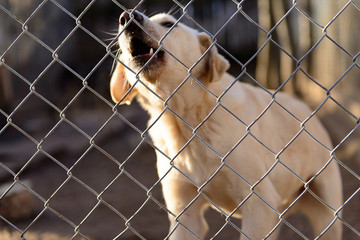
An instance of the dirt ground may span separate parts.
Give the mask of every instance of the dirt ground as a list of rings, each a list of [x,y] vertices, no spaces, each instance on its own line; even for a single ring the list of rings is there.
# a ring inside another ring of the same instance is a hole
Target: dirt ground
[[[163,203],[160,184],[157,177],[155,165],[155,153],[151,146],[145,142],[141,143],[141,136],[116,117],[108,122],[104,128],[94,139],[95,144],[119,162],[116,163],[95,146],[90,145],[88,140],[78,132],[66,124],[59,126],[44,142],[42,148],[62,164],[65,168],[41,152],[35,155],[24,170],[19,176],[20,181],[30,181],[34,199],[34,211],[31,216],[21,220],[12,220],[13,227],[4,221],[0,221],[0,240],[16,240],[20,239],[35,240],[57,240],[74,239],[78,240],[87,239],[98,240],[121,239],[127,240],[142,239],[137,234],[148,240],[165,239],[169,226],[166,210],[159,205]],[[360,197],[357,193],[343,209],[343,219],[356,230],[360,232]],[[77,124],[92,136],[112,113],[109,111],[100,115],[96,113],[80,114],[87,121],[78,120]],[[12,160],[24,165],[36,151],[36,146],[27,140],[23,140],[15,146],[17,150]],[[209,210],[206,215],[210,225],[209,239],[225,225],[225,218],[213,210]],[[343,168],[345,199],[349,198],[359,187],[360,181]],[[142,112],[126,108],[124,114],[132,123],[140,129],[145,129],[146,115]],[[299,214],[288,219],[292,224],[307,236],[311,238],[311,229],[305,218]],[[228,223],[215,239],[239,239],[239,232]],[[282,226],[281,239],[303,239],[287,226]],[[360,239],[349,227],[344,226],[344,239]],[[349,159],[345,155],[346,163],[352,169],[359,169],[359,162]],[[9,181],[13,178],[7,173],[2,173],[2,181]],[[240,228],[242,221],[234,219],[232,223]],[[9,144],[7,151],[3,156],[11,156],[11,147]],[[19,148],[24,152],[20,158]]]

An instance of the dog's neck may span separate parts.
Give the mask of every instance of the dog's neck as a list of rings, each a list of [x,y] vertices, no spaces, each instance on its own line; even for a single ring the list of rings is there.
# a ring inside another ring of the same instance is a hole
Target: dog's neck
[[[203,89],[199,90],[200,86],[195,83],[190,82],[185,84],[179,89],[175,92],[165,94],[167,101],[165,102],[154,95],[149,97],[149,94],[138,94],[138,100],[141,106],[149,113],[150,117],[150,122],[156,121],[160,115],[170,115],[174,116],[174,121],[179,121],[189,125],[193,128],[195,128],[203,121],[213,108],[216,103],[216,99],[208,93]]]

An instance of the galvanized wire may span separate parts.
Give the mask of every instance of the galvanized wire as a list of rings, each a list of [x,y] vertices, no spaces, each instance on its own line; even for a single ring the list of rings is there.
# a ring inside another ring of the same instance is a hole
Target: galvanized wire
[[[175,25],[183,19],[191,20],[201,30],[209,34],[213,41],[211,45],[193,66],[187,66],[163,46],[162,42],[175,27],[170,28],[162,38],[158,39],[132,17],[128,24],[135,23],[149,36],[158,42],[159,47],[156,51],[164,50],[182,66],[187,70],[188,74],[181,84],[173,91],[167,99],[162,98],[148,87],[141,78],[140,74],[151,61],[153,57],[137,72],[126,66],[137,78],[135,85],[139,84],[146,88],[164,104],[164,108],[157,118],[143,131],[134,125],[122,114],[118,104],[113,104],[88,84],[88,80],[106,59],[111,58],[120,63],[118,56],[112,52],[112,47],[116,42],[116,38],[108,44],[103,41],[84,26],[81,21],[83,16],[92,8],[96,0],[92,0],[77,17],[58,2],[54,0],[49,1],[43,0],[24,22],[0,3],[0,11],[6,14],[10,19],[15,20],[22,30],[20,34],[14,39],[0,56],[0,68],[5,68],[29,86],[29,92],[11,112],[7,113],[0,109],[0,115],[6,118],[6,123],[0,130],[0,134],[10,127],[15,129],[32,142],[36,151],[16,173],[0,161],[0,167],[13,177],[13,183],[1,196],[0,201],[16,184],[20,184],[36,198],[43,203],[44,207],[25,229],[20,229],[14,224],[0,215],[0,219],[24,237],[25,233],[31,228],[46,211],[50,211],[74,229],[72,240],[79,236],[88,239],[81,231],[81,227],[100,205],[104,205],[124,221],[125,229],[118,234],[114,239],[120,239],[125,232],[129,230],[141,239],[146,239],[139,230],[132,227],[132,220],[150,200],[172,216],[177,222],[176,228],[181,226],[193,233],[194,237],[200,239],[192,230],[181,221],[181,217],[192,204],[200,197],[205,199],[226,218],[223,226],[210,238],[215,239],[227,226],[231,226],[242,235],[250,239],[242,229],[232,222],[232,217],[250,197],[257,197],[269,207],[279,217],[279,221],[269,235],[283,223],[304,239],[309,239],[285,219],[285,215],[298,201],[304,194],[309,193],[334,213],[334,219],[324,231],[323,234],[330,228],[335,221],[340,221],[360,238],[360,232],[340,216],[339,212],[359,193],[360,187],[349,197],[339,209],[333,209],[309,188],[309,184],[322,173],[328,164],[335,162],[360,182],[360,177],[357,173],[336,157],[335,152],[359,127],[360,123],[358,116],[332,96],[331,92],[353,68],[360,69],[360,65],[358,61],[359,53],[353,55],[327,33],[327,29],[342,15],[349,6],[353,6],[360,10],[359,4],[354,1],[348,1],[334,17],[324,26],[319,23],[306,13],[296,1],[292,1],[292,5],[281,19],[268,31],[246,13],[242,5],[245,1],[232,1],[237,9],[213,35],[203,27],[188,13],[188,9],[196,0],[188,1],[185,5],[176,0],[172,1],[182,12]],[[169,160],[170,167],[168,171],[177,171],[196,187],[198,194],[178,215],[168,210],[164,204],[153,196],[153,189],[159,186],[166,175],[162,177],[151,186],[147,187],[123,167],[135,153],[143,143],[149,144],[160,154]],[[324,39],[328,39],[344,53],[354,60],[351,65],[328,89],[302,69],[302,62]],[[327,96],[308,118],[302,121],[283,105],[277,101],[277,94],[283,87],[298,72],[302,72],[314,83],[326,92]],[[213,47],[217,47],[242,68],[241,72],[230,86],[219,96],[213,93],[194,76],[192,71]],[[294,171],[281,161],[282,154],[300,134],[307,134],[329,153],[329,161],[311,180],[303,179]],[[247,68],[269,43],[273,44],[283,53],[296,63],[296,68],[283,84],[274,92],[269,91],[248,72]],[[222,99],[234,84],[244,76],[249,78],[256,85],[265,91],[272,98],[268,105],[251,123],[247,124],[223,105]],[[241,15],[260,31],[267,35],[267,39],[257,51],[244,64],[225,49],[221,45],[217,40],[218,35],[227,28],[229,24],[237,15]],[[332,101],[356,121],[356,126],[333,148],[324,144],[314,136],[306,127],[308,123],[327,101]],[[299,59],[292,55],[275,40],[272,35],[279,25],[294,11],[298,12],[321,31],[322,35],[316,43]],[[282,165],[295,177],[304,184],[304,190],[290,205],[285,211],[280,212],[257,193],[256,188],[277,165]],[[196,132],[212,115],[219,108],[225,110],[241,123],[246,129],[246,133],[239,140],[226,154],[222,155],[211,146]],[[185,83],[194,80],[203,89],[213,96],[217,103],[207,116],[198,126],[192,126],[167,104]],[[246,138],[251,138],[258,142],[263,148],[273,156],[275,161],[268,171],[255,184],[251,182],[227,164],[226,159]],[[278,152],[266,145],[253,132],[253,127],[273,105],[279,106],[294,120],[299,123],[299,132]],[[75,26],[58,46],[54,49],[30,32],[28,27],[29,23],[47,3],[51,3],[74,21]],[[210,183],[221,169],[228,169],[242,179],[249,187],[249,194],[229,215],[218,206],[203,192],[203,188]],[[18,72],[5,61],[12,48],[24,35],[28,36],[51,54],[52,59],[35,80],[31,81]],[[80,74],[60,58],[58,53],[74,35],[76,31],[82,31],[96,41],[98,45],[103,47],[106,53],[85,77]],[[48,198],[44,198],[19,178],[22,173],[39,153],[46,156],[63,169],[67,176],[60,186]],[[175,156],[169,156],[151,142],[147,132],[155,125],[166,111],[170,111],[188,127],[192,130],[193,135]],[[36,90],[36,86],[46,73],[55,63],[59,64],[76,77],[82,84],[81,88],[62,110]],[[192,178],[175,166],[174,161],[194,139],[198,139],[218,158],[221,163],[217,170],[213,172],[207,181],[200,185]],[[58,113],[60,118],[54,126],[38,141],[30,134],[12,121],[13,117],[28,100],[31,96],[35,96]],[[66,112],[85,90],[91,92],[95,98],[106,104],[113,113],[94,134],[89,135],[66,116]],[[77,224],[72,221],[53,208],[49,203],[70,180],[74,180],[95,197],[97,202],[81,221]],[[66,166],[54,156],[43,149],[43,145],[62,123],[67,123],[74,130],[88,140],[89,146],[74,163],[70,168]],[[78,166],[92,149],[96,149],[118,166],[120,173],[100,192],[96,191],[87,183],[73,175],[73,169]],[[122,162],[97,144],[96,139],[111,120],[119,118],[140,136],[141,140],[132,153]],[[120,176],[125,176],[138,186],[147,197],[143,203],[131,217],[127,217],[118,209],[101,197]],[[131,14],[140,7],[146,0],[139,1],[131,11],[117,1],[113,0],[114,5]],[[171,236],[171,231],[166,238]],[[123,33],[119,32],[117,37]]]

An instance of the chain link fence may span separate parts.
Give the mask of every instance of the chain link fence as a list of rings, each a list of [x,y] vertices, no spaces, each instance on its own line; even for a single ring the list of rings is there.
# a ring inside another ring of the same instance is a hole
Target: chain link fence
[[[360,199],[359,195],[360,183],[360,147],[359,128],[360,104],[358,92],[360,88],[359,37],[360,1],[292,1],[288,0],[268,1],[200,1],[196,0],[184,1],[107,1],[103,0],[81,1],[30,1],[0,1],[0,181],[0,239],[166,239],[170,236],[168,214],[172,214],[164,203],[161,187],[162,178],[158,179],[155,164],[155,151],[160,151],[147,134],[152,125],[146,126],[148,117],[135,102],[130,106],[117,106],[110,100],[109,85],[112,63],[117,60],[118,18],[122,12],[136,10],[149,14],[168,11],[181,21],[210,35],[219,50],[231,63],[230,72],[239,80],[255,85],[273,97],[269,104],[276,102],[275,96],[281,89],[303,98],[315,111],[302,122],[289,111],[290,116],[302,126],[314,116],[319,117],[329,131],[335,148],[328,149],[304,128],[300,131],[310,135],[329,153],[330,160],[340,166],[344,185],[344,203],[339,209],[332,209],[335,218],[325,231],[336,221],[344,226],[343,239],[360,239]],[[207,239],[236,239],[247,234],[241,230],[241,221],[233,218],[212,202],[217,211],[209,210],[206,214],[210,227]],[[258,195],[278,215],[279,221],[273,231],[280,229],[280,239],[323,239],[314,235],[305,217],[299,214],[285,218],[287,210],[279,212]],[[277,159],[293,140],[277,153],[252,134],[251,127],[266,113],[266,108],[250,125],[235,116],[247,129],[245,136],[253,137]],[[199,138],[210,151],[223,157],[195,132],[192,138]],[[262,179],[254,185],[249,183],[250,195],[256,195],[255,187]],[[179,220],[181,213],[174,221],[191,231],[191,226],[186,226]],[[202,187],[193,182],[199,193],[206,197],[202,192]],[[299,178],[309,192],[307,182]],[[276,89],[275,93],[268,92],[267,88]],[[199,126],[207,122],[207,117]]]

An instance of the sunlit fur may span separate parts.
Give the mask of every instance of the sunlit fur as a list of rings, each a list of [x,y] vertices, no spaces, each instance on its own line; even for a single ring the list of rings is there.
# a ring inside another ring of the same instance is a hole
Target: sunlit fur
[[[311,110],[302,102],[286,94],[279,92],[274,95],[270,92],[239,82],[226,72],[229,66],[228,61],[218,53],[209,36],[179,23],[171,31],[160,24],[164,21],[177,21],[173,17],[166,14],[159,14],[150,18],[144,17],[143,27],[157,39],[150,39],[151,44],[156,43],[166,52],[163,61],[149,63],[148,71],[143,71],[141,66],[134,66],[133,58],[127,47],[129,40],[124,33],[118,38],[122,53],[120,59],[129,69],[118,63],[111,80],[111,91],[114,102],[130,104],[135,95],[150,116],[149,125],[149,133],[156,148],[158,174],[161,180],[166,206],[170,212],[170,239],[174,240],[197,239],[194,234],[204,240],[208,227],[204,217],[204,211],[211,206],[229,216],[242,218],[241,230],[246,236],[242,235],[239,239],[276,239],[279,232],[278,225],[280,215],[286,210],[286,215],[297,210],[303,211],[309,219],[317,237],[334,219],[334,213],[342,204],[342,186],[339,168],[333,159],[318,177],[311,179],[331,160],[330,151],[332,147],[328,134],[315,115],[303,125],[301,123],[311,115]],[[340,240],[342,233],[342,224],[337,220],[321,239]],[[312,194],[316,195],[326,203],[330,208],[318,201]],[[305,192],[305,185],[313,193]],[[161,43],[157,41],[167,34]],[[321,142],[324,146],[318,143],[314,138]],[[303,193],[301,198],[296,200]]]

